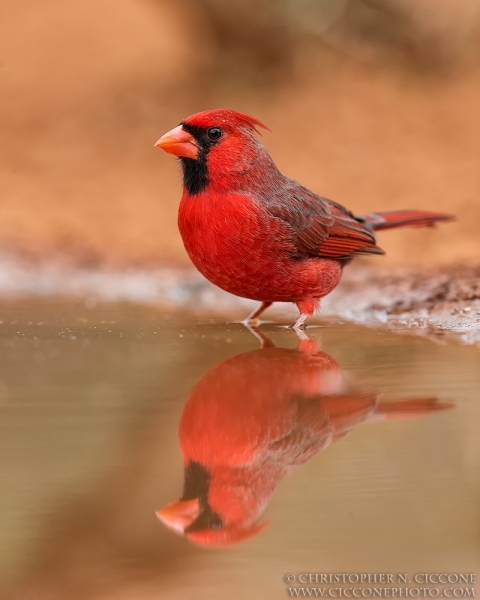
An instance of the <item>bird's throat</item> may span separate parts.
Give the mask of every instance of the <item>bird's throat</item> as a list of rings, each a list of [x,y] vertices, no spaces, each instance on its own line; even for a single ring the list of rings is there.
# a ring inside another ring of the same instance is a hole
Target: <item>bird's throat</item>
[[[190,195],[194,196],[202,192],[207,186],[209,182],[207,163],[207,150],[202,149],[199,154],[197,159],[187,158],[181,157],[181,161],[183,176],[184,187]]]

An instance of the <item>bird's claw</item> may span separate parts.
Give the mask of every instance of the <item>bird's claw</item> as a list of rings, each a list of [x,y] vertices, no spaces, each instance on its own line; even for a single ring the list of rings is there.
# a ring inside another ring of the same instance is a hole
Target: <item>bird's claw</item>
[[[305,321],[308,316],[308,315],[304,313],[300,313],[297,319],[293,325],[290,327],[298,333],[301,330],[306,328]]]
[[[247,318],[239,322],[248,328],[258,328],[261,322],[259,318],[250,318],[252,319]]]

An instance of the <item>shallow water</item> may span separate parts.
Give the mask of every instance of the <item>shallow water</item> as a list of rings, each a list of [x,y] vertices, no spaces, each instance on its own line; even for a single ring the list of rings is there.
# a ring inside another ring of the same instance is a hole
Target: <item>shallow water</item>
[[[306,331],[311,341],[301,346],[294,333],[271,323],[261,329],[275,345],[259,351],[260,341],[242,325],[152,309],[118,305],[87,308],[81,304],[45,303],[0,304],[0,469],[1,485],[0,586],[9,599],[279,598],[289,596],[286,574],[319,573],[369,573],[408,574],[413,588],[415,573],[479,573],[480,442],[480,356],[479,349],[329,321]],[[253,521],[271,524],[263,531],[241,543],[205,549],[166,528],[154,513],[182,496],[183,461],[177,432],[187,400],[192,413],[181,442],[194,453],[208,452],[228,462],[242,444],[250,452],[274,426],[286,427],[275,454],[248,481],[265,505]],[[435,397],[439,403],[453,402],[455,406],[416,418],[379,420],[374,404],[378,394],[382,402]],[[336,441],[323,421],[336,422],[336,434],[350,433]],[[293,417],[284,395],[299,401]],[[374,397],[370,410],[358,404]],[[256,430],[256,438],[243,434]]]

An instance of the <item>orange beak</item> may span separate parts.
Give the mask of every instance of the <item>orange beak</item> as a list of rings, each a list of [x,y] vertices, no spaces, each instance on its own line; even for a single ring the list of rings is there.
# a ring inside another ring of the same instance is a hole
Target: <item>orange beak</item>
[[[162,136],[154,145],[169,153],[179,157],[186,157],[194,159],[198,158],[199,149],[193,136],[183,129],[182,125],[179,125]]]
[[[200,511],[200,506],[198,498],[191,500],[179,500],[169,504],[163,509],[156,512],[157,517],[170,529],[180,534],[183,534],[186,528],[194,522]]]

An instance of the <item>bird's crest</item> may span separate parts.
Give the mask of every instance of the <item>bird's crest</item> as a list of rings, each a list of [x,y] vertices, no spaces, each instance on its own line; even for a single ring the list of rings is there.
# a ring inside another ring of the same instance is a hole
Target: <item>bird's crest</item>
[[[266,130],[271,131],[265,124],[251,115],[228,109],[217,109],[213,110],[209,110],[197,113],[192,115],[182,122],[197,126],[206,127],[227,125],[236,126],[241,125],[249,127],[252,130],[261,135],[261,133],[258,128],[262,128]]]

